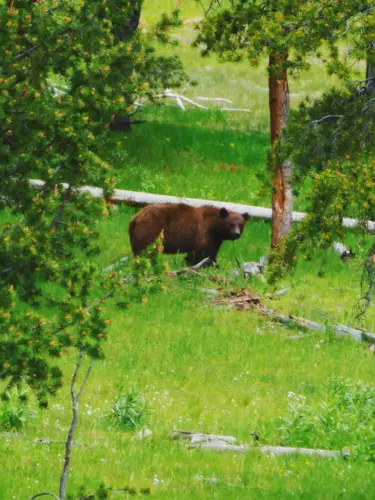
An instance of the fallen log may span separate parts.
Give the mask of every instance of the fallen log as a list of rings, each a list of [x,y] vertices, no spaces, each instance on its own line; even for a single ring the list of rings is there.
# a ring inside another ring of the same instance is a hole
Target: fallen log
[[[233,290],[226,296],[222,296],[213,298],[216,306],[233,307],[240,311],[249,310],[255,311],[276,321],[288,325],[297,325],[302,328],[312,330],[324,332],[333,331],[337,337],[341,337],[345,335],[350,335],[356,342],[365,341],[375,344],[375,334],[366,330],[354,328],[338,323],[334,323],[330,325],[325,325],[311,320],[296,316],[282,314],[261,304],[259,295],[254,295],[247,289]]]
[[[272,456],[291,455],[296,455],[317,456],[327,458],[340,458],[344,455],[342,452],[334,450],[312,449],[306,448],[267,446],[239,445],[234,445],[226,443],[222,441],[215,441],[211,441],[200,444],[193,444],[189,446],[192,448],[197,448],[205,450],[221,452],[228,451],[239,453],[244,453],[258,451],[264,454],[268,454]]]
[[[172,432],[172,439],[181,439],[190,441],[192,443],[198,443],[211,441],[215,441],[219,440],[231,444],[237,443],[237,438],[232,436],[224,436],[208,434],[191,432],[192,431],[184,431],[176,430]]]
[[[270,208],[252,206],[241,204],[226,202],[162,195],[125,190],[115,189],[110,199],[112,203],[120,204],[123,203],[132,206],[137,206],[141,207],[146,205],[163,203],[178,204],[183,203],[195,207],[208,206],[214,206],[220,208],[224,207],[228,210],[236,212],[241,214],[247,212],[251,218],[267,219],[272,220],[272,209]],[[76,189],[77,192],[89,194],[94,197],[103,197],[103,191],[101,188],[89,186],[83,186]],[[360,226],[360,221],[352,218],[344,218],[342,225],[347,228],[354,228]],[[292,212],[292,218],[293,222],[302,221],[306,214],[301,212]],[[33,179],[29,181],[31,185],[37,189],[41,189],[44,185],[44,181]],[[370,231],[375,231],[375,222],[367,221],[367,229]],[[67,189],[67,184],[63,183],[62,186]]]
[[[316,456],[326,458],[336,458],[347,457],[349,454],[347,450],[340,451],[334,450],[315,449],[294,447],[274,446],[257,446],[245,444],[237,444],[237,438],[230,436],[225,436],[197,433],[177,430],[172,433],[172,438],[190,441],[189,448],[201,449],[211,451],[223,452],[228,451],[239,453],[255,452],[258,451],[264,454],[273,456],[290,455],[295,455]]]
[[[258,309],[260,313],[284,324],[296,324],[304,328],[326,332],[331,329],[335,333],[337,337],[341,337],[347,335],[351,336],[356,342],[365,341],[373,343],[375,342],[375,334],[366,330],[353,328],[347,326],[339,323],[334,323],[328,326],[304,318],[291,315],[284,315],[263,306]]]

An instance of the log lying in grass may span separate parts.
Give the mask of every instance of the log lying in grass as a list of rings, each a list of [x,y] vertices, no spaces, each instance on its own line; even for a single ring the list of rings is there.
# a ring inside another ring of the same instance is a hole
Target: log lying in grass
[[[330,450],[290,447],[276,446],[256,446],[244,444],[236,444],[237,438],[230,436],[224,436],[181,431],[173,431],[172,438],[177,439],[179,438],[190,442],[189,448],[196,448],[211,451],[223,452],[228,451],[239,453],[243,453],[260,451],[261,453],[273,456],[288,455],[296,455],[315,456],[327,458],[339,458],[348,456],[348,452],[343,452],[334,450]]]
[[[260,313],[284,324],[296,324],[304,328],[325,332],[328,330],[333,330],[337,337],[341,337],[347,335],[351,336],[356,342],[365,341],[375,343],[375,334],[365,330],[352,328],[338,323],[334,323],[328,326],[300,317],[289,315],[289,316],[281,314],[271,309],[262,306],[258,309]]]
[[[229,444],[233,444],[237,442],[237,438],[232,436],[226,436],[198,433],[187,431],[181,431],[177,430],[172,432],[172,439],[181,439],[190,441],[193,444],[212,441],[216,441],[220,440]]]
[[[200,444],[193,444],[189,447],[219,452],[228,451],[239,453],[244,453],[258,451],[264,454],[267,454],[272,456],[291,455],[296,455],[317,456],[327,458],[340,458],[344,455],[340,451],[291,447],[271,446],[263,446],[239,445],[234,445],[226,443],[222,441],[210,441]]]
[[[261,304],[260,297],[251,293],[247,288],[230,292],[228,296],[222,296],[213,298],[217,307],[233,307],[240,311],[250,310],[255,311],[276,321],[288,325],[295,325],[307,329],[325,332],[332,331],[339,337],[346,335],[350,336],[356,341],[366,341],[375,344],[375,334],[366,330],[353,328],[339,323],[334,323],[328,326],[297,316],[282,314]]]
[[[219,208],[223,207],[227,209],[241,214],[247,212],[251,218],[268,219],[272,219],[272,208],[259,207],[233,203],[199,199],[170,196],[116,189],[110,199],[114,203],[123,203],[132,206],[144,206],[152,204],[168,203],[173,204],[185,203],[191,206],[198,207],[207,205],[214,206]],[[103,189],[89,186],[82,186],[76,190],[81,193],[87,193],[94,197],[103,197]],[[360,225],[360,220],[349,218],[343,218],[343,227],[350,228],[354,228]],[[293,222],[302,221],[306,214],[301,212],[292,212],[292,218]],[[29,180],[31,185],[38,189],[42,188],[44,184],[43,180]],[[367,221],[367,229],[370,231],[375,231],[375,222]],[[67,188],[67,184],[62,185]]]

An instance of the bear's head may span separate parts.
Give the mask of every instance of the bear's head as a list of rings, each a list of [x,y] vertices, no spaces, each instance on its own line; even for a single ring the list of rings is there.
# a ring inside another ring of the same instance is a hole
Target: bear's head
[[[244,229],[245,224],[249,217],[249,214],[245,213],[241,215],[235,212],[230,212],[225,208],[221,208],[219,212],[219,219],[216,228],[216,232],[222,240],[234,240],[239,239]]]

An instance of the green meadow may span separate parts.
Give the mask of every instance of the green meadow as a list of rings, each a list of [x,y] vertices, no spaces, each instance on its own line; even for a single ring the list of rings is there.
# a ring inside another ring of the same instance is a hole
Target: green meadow
[[[320,332],[284,327],[253,311],[240,312],[216,307],[205,289],[222,288],[226,291],[245,287],[260,295],[262,303],[281,312],[300,316],[328,325],[334,322],[355,326],[363,258],[368,248],[360,244],[355,232],[348,232],[345,243],[352,246],[357,256],[344,264],[334,252],[316,253],[299,263],[295,273],[282,281],[278,288],[289,288],[289,293],[272,300],[265,297],[272,290],[259,277],[249,281],[230,273],[241,262],[256,261],[269,250],[270,222],[250,220],[240,241],[225,243],[219,255],[220,269],[203,270],[199,276],[163,277],[164,290],[122,311],[110,300],[103,306],[113,321],[105,348],[105,360],[96,362],[81,401],[79,419],[67,489],[73,497],[83,484],[87,492],[94,492],[102,482],[115,488],[150,488],[152,497],[163,499],[248,499],[256,498],[351,499],[373,499],[375,489],[374,464],[356,449],[370,449],[375,432],[370,425],[361,428],[360,408],[343,413],[341,422],[334,419],[336,395],[329,388],[345,380],[371,385],[375,377],[374,354],[366,344]],[[190,77],[199,83],[195,87],[188,85],[180,93],[194,99],[199,96],[231,98],[234,107],[251,109],[242,113],[195,109],[183,111],[170,102],[163,106],[150,105],[138,116],[147,122],[134,127],[132,134],[115,136],[107,158],[122,189],[242,203],[270,207],[270,183],[265,161],[268,145],[267,76],[264,63],[255,69],[246,64],[220,64],[214,56],[204,60],[188,43],[195,37],[192,23],[188,23],[174,33],[180,42],[178,49]],[[65,384],[46,410],[40,410],[32,399],[21,432],[2,432],[0,443],[0,499],[24,500],[41,491],[57,491],[71,416],[69,382],[76,359],[67,351],[58,362],[66,375]],[[245,454],[188,449],[184,443],[170,439],[174,429],[235,436],[243,443],[253,443],[252,432],[259,434],[259,444],[301,446],[340,450],[349,446],[351,458],[329,459],[303,456],[271,457],[256,451]],[[130,254],[127,225],[137,209],[121,206],[99,225],[101,254],[95,260],[103,268]],[[107,424],[116,397],[132,389],[143,397],[149,406],[144,426],[153,432],[148,438],[138,439],[139,428],[129,432]],[[291,80],[292,106],[307,94],[318,93],[333,84],[318,61],[311,60],[311,69]],[[282,433],[283,420],[290,417],[290,402],[301,395],[314,410],[315,420],[306,425],[303,411],[289,423],[291,433],[288,443]],[[159,10],[175,8],[175,0],[146,0],[142,22],[146,29],[157,17]],[[184,20],[200,16],[199,7],[195,1],[181,0]],[[183,256],[163,257],[174,270],[185,266]],[[370,306],[364,327],[375,331],[375,308]],[[296,200],[296,211],[305,209],[303,196]],[[2,224],[10,217],[6,212],[0,215]],[[315,432],[324,423],[325,432]],[[130,498],[130,493],[112,497]],[[50,440],[51,444],[41,444],[38,440]],[[219,275],[224,282],[212,281]],[[0,416],[6,405],[1,403]]]

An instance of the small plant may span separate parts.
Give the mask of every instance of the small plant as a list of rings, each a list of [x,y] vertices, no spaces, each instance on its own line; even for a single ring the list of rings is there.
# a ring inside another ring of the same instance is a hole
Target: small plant
[[[105,500],[111,498],[117,497],[118,494],[125,493],[129,496],[137,496],[148,495],[152,493],[150,487],[138,489],[133,487],[127,486],[123,488],[119,489],[115,489],[112,487],[107,486],[103,483],[101,483],[98,489],[95,493],[86,493],[86,488],[83,484],[79,489],[77,495],[68,495],[67,500]],[[111,495],[112,492],[115,495]]]
[[[3,396],[4,401],[3,406],[0,410],[0,429],[7,431],[15,431],[20,432],[23,428],[25,422],[29,419],[34,417],[35,412],[26,406],[27,398],[26,393],[17,394],[14,392],[11,393],[7,392]]]
[[[114,406],[110,415],[112,425],[116,426],[124,430],[135,430],[143,425],[149,412],[147,404],[144,398],[136,391],[131,388],[126,394],[121,395],[114,401]]]
[[[359,381],[344,381],[340,379],[328,383],[322,399],[314,405],[310,404],[305,396],[293,394],[291,391],[288,395],[289,400],[287,414],[281,421],[279,428],[281,443],[290,445],[340,449],[349,448],[352,456],[361,458],[370,461],[375,461],[375,387]]]

